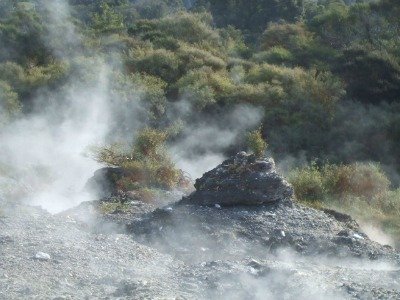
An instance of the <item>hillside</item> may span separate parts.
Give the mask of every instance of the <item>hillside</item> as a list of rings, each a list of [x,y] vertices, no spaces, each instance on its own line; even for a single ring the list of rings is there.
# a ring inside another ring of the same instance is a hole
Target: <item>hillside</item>
[[[44,259],[33,259],[34,266],[24,260],[43,250],[41,239],[55,240],[54,232],[47,232],[46,224],[66,237],[50,242],[49,251],[62,255],[61,244],[80,245],[65,256],[63,267],[82,249],[83,264],[74,260],[77,277],[81,278],[89,257],[98,251],[107,262],[102,270],[94,270],[82,290],[72,297],[80,298],[91,293],[96,297],[130,297],[123,283],[105,287],[100,279],[117,258],[120,248],[133,247],[156,264],[164,260],[170,264],[159,273],[138,274],[140,283],[129,283],[127,289],[136,289],[140,298],[169,297],[183,277],[189,290],[179,287],[181,297],[207,297],[210,283],[206,282],[215,267],[222,273],[235,273],[234,279],[221,276],[223,291],[253,262],[247,260],[254,254],[256,273],[279,261],[269,278],[289,273],[296,274],[293,282],[281,281],[265,292],[275,298],[283,283],[294,284],[290,297],[296,297],[297,288],[307,290],[300,298],[311,297],[301,270],[310,278],[317,274],[323,291],[325,282],[333,280],[324,296],[350,298],[398,297],[398,285],[394,278],[400,245],[400,6],[396,0],[109,0],[0,0],[0,228],[0,248],[8,258],[0,263],[12,272],[13,284],[0,272],[0,287],[12,290],[11,298],[51,297],[56,285],[63,285],[68,295],[81,283],[43,282],[49,293],[37,287],[18,288]],[[390,267],[382,268],[383,284],[373,285],[365,269],[379,270],[380,265],[371,261],[380,256],[390,260]],[[170,241],[176,239],[198,247],[192,237],[198,234],[207,242],[211,239],[227,244],[224,248],[200,246],[195,250]],[[350,258],[350,266],[337,264],[331,266],[307,257],[314,254]],[[295,248],[295,263],[287,265],[270,248]],[[260,285],[260,281],[244,280],[242,298],[255,298],[251,287]],[[58,258],[52,258],[50,267],[45,265],[34,275],[41,279],[47,268],[55,273]],[[114,266],[124,268],[132,253],[121,251],[121,261]],[[104,247],[96,245],[94,234],[106,235]],[[335,269],[344,278],[354,278],[350,285],[334,277]],[[143,282],[154,276],[158,278],[149,290]],[[287,237],[273,230],[274,222],[281,225]],[[163,271],[173,276],[160,287]],[[142,270],[148,267],[135,259],[130,262]],[[353,260],[358,253],[362,261],[358,270]],[[258,251],[259,245],[272,256],[264,257]],[[218,298],[220,291],[210,291],[210,298]],[[116,283],[125,278],[115,270]],[[99,285],[100,292],[95,294],[90,284]],[[121,245],[112,245],[114,237],[121,238]],[[265,240],[268,235],[278,240],[271,244]],[[339,296],[333,291],[343,286]],[[297,253],[296,244],[305,248]],[[107,250],[115,254],[106,258]],[[248,237],[241,241],[240,233]]]

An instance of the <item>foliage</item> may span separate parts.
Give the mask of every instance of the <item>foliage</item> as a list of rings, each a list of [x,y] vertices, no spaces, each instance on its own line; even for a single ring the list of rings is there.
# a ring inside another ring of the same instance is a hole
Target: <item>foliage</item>
[[[135,190],[150,187],[157,187],[169,189],[177,187],[181,180],[182,174],[175,166],[169,157],[165,147],[165,143],[169,135],[165,132],[149,128],[143,128],[135,138],[134,144],[130,149],[122,146],[114,145],[96,149],[95,154],[95,158],[100,162],[113,166],[120,166],[125,170],[127,175],[119,180],[118,185],[121,190]]]
[[[336,69],[346,81],[348,88],[349,95],[355,98],[362,100],[363,102],[378,103],[382,101],[386,101],[391,102],[399,100],[400,90],[400,66],[394,57],[388,54],[377,52],[369,53],[361,49],[351,49],[343,52],[339,66]]]
[[[261,127],[259,129],[249,132],[247,136],[247,143],[248,147],[253,154],[258,158],[260,158],[264,156],[267,148],[267,144],[265,140],[263,139]]]
[[[18,99],[18,95],[12,89],[10,85],[5,82],[0,80],[0,128],[9,122],[13,119],[20,114],[22,108],[20,103]]]
[[[297,200],[308,205],[318,208],[329,208],[341,211],[351,215],[361,222],[372,223],[381,228],[388,234],[396,238],[400,232],[400,189],[390,190],[390,182],[387,176],[383,171],[380,165],[372,163],[354,163],[346,165],[335,165],[327,164],[322,166],[312,163],[313,164],[293,170],[289,175],[289,180],[292,184],[294,188]],[[399,246],[400,242],[397,237],[394,242]]]
[[[390,182],[389,180],[379,165],[372,163],[355,163],[347,165],[333,165],[327,164],[321,167],[319,167],[314,163],[309,166],[293,170],[289,176],[289,180],[293,185],[297,199],[301,201],[308,201],[312,200],[317,201],[328,202],[332,199],[339,199],[339,201],[345,201],[350,196],[362,199],[369,204],[379,204],[383,197],[389,193],[389,188]]]
[[[291,0],[285,1],[263,0],[254,0],[250,2],[245,0],[228,0],[226,1],[212,0],[206,1],[197,1],[197,7],[208,7],[213,15],[217,24],[222,27],[229,25],[231,25],[242,30],[247,30],[250,32],[261,32],[266,26],[268,22],[275,21],[279,19],[283,19],[291,22],[301,15],[302,7],[301,1]]]
[[[178,76],[179,61],[175,53],[164,49],[158,49],[156,50],[152,50],[143,55],[143,57],[138,57],[134,64],[133,68],[138,72],[144,72],[150,75],[157,76],[168,82],[174,82]]]
[[[103,87],[109,113],[115,117],[113,132],[108,138],[109,145],[98,151],[98,159],[107,164],[125,167],[130,175],[120,180],[121,187],[127,190],[177,186],[182,176],[165,152],[165,144],[180,138],[181,130],[188,136],[190,129],[208,122],[219,124],[236,106],[253,105],[263,114],[260,126],[269,129],[253,133],[255,148],[261,149],[265,140],[269,143],[269,151],[278,159],[301,156],[307,161],[329,161],[335,164],[329,167],[313,165],[297,171],[301,176],[293,176],[299,199],[326,204],[336,202],[343,206],[353,203],[368,203],[379,216],[396,210],[398,192],[388,190],[382,172],[368,163],[357,165],[357,161],[376,161],[393,168],[392,174],[400,172],[400,89],[400,36],[399,5],[397,0],[359,1],[326,0],[322,1],[276,0],[199,0],[195,1],[169,0],[132,1],[122,0],[69,0],[71,16],[55,19],[46,1],[21,1],[1,0],[0,5],[0,103],[2,125],[35,110],[46,111],[48,103],[40,97],[45,93],[64,94],[71,89],[94,87],[100,66],[105,62],[110,66],[108,82]],[[222,149],[224,155],[239,150],[240,145],[231,145]],[[133,134],[138,138],[132,143],[119,139]],[[400,179],[391,175],[392,186],[399,187]],[[179,100],[189,103],[187,110],[181,111]],[[62,101],[62,96],[48,101]],[[137,133],[137,128],[148,128]]]
[[[93,28],[97,31],[101,33],[107,33],[118,32],[124,28],[123,17],[122,15],[118,13],[114,10],[106,3],[102,3],[100,7],[101,11],[100,13],[94,13],[92,18]]]

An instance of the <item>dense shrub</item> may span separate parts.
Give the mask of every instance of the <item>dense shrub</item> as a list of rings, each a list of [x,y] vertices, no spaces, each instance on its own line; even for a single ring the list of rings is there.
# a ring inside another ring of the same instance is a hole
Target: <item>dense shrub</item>
[[[258,129],[250,132],[249,132],[247,136],[247,144],[250,151],[258,158],[260,158],[264,156],[267,148],[267,144],[265,140],[263,138],[261,128]]]
[[[297,169],[291,172],[288,178],[291,184],[293,185],[295,193],[297,199],[301,201],[323,201],[326,196],[326,191],[322,174],[318,167],[314,164],[303,168]]]
[[[392,102],[399,101],[400,89],[400,65],[393,56],[380,52],[369,53],[362,49],[349,49],[344,52],[340,59],[340,64],[334,70],[340,74],[346,81],[348,91],[350,96],[367,103],[378,103],[384,101]]]
[[[143,112],[144,119],[151,120],[156,120],[162,117],[166,111],[167,101],[165,91],[167,84],[161,78],[149,75],[134,73],[136,74],[127,75],[118,72],[114,72],[112,77],[111,86],[111,98],[113,99],[115,106],[118,106],[122,111],[134,108],[138,109],[140,107]],[[123,122],[122,116],[118,121]]]
[[[294,58],[293,54],[288,50],[282,47],[278,46],[273,46],[273,47],[265,51],[259,52],[254,55],[253,58],[256,62],[262,63],[279,64],[290,64],[293,62]]]
[[[306,26],[302,23],[294,23],[296,24],[284,23],[283,24],[271,23],[267,28],[260,38],[260,46],[261,50],[267,50],[273,47],[281,47],[287,49],[291,51],[298,51],[302,49],[307,48],[313,41],[313,34],[307,30]]]
[[[211,27],[211,16],[208,14],[192,14],[181,12],[176,14],[155,20],[141,20],[135,23],[129,30],[130,34],[138,34],[145,38],[150,32],[158,32],[163,36],[169,36],[182,41],[193,44],[203,43],[214,44],[219,44],[219,35]]]
[[[337,102],[344,94],[342,83],[338,79],[327,72],[316,74],[316,71],[311,70],[307,71],[301,68],[295,68],[279,67],[274,65],[265,64],[253,67],[249,72],[245,80],[250,83],[255,83],[266,82],[275,85],[281,85],[284,89],[286,100],[290,100],[311,101],[320,104],[325,107],[326,110],[332,110]]]
[[[21,105],[18,99],[18,95],[14,92],[9,84],[5,82],[0,80],[0,128],[9,122],[14,118],[20,114],[21,110]]]
[[[356,163],[347,165],[326,165],[319,167],[315,164],[294,170],[289,174],[289,180],[294,186],[296,197],[301,201],[307,201],[311,200],[325,202],[334,199],[341,201],[346,201],[350,196],[362,199],[369,204],[379,205],[382,200],[389,192],[390,181],[389,180],[379,165],[372,163]]]
[[[322,207],[334,209],[351,215],[358,221],[374,225],[381,228],[386,233],[394,237],[395,243],[400,246],[398,235],[400,231],[400,189],[389,190],[390,181],[379,165],[375,163],[354,163],[346,165],[326,165],[319,167],[315,164],[293,170],[289,175],[289,180],[292,184],[294,188],[297,200],[307,204],[318,208]]]
[[[168,82],[173,82],[177,79],[179,75],[178,71],[179,67],[179,61],[175,53],[167,50],[161,49],[156,49],[158,50],[153,50],[147,53],[142,57],[139,57],[135,63],[136,70],[140,72],[144,72],[150,75],[157,76]]]
[[[145,128],[138,133],[133,144],[130,148],[116,145],[100,148],[95,151],[95,158],[100,162],[113,166],[120,166],[125,170],[127,175],[120,179],[117,184],[121,190],[135,190],[149,187],[153,187],[169,189],[176,188],[182,181],[183,173],[177,168],[169,157],[165,147],[165,143],[168,137],[168,133],[150,128]]]
[[[4,80],[10,82],[14,89],[21,97],[25,97],[40,87],[51,87],[64,78],[65,78],[69,68],[67,64],[63,63],[54,63],[44,66],[31,65],[29,68],[25,69],[20,65],[12,62],[7,62],[0,65],[0,80]]]
[[[117,12],[111,7],[106,3],[103,2],[100,7],[100,13],[94,13],[92,17],[92,25],[94,29],[100,33],[108,33],[117,32],[121,31],[124,27],[123,16]]]

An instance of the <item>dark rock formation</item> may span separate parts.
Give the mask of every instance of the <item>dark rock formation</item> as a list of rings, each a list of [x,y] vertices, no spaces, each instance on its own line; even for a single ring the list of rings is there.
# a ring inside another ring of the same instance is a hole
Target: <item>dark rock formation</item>
[[[280,201],[287,201],[291,199],[293,195],[293,189],[283,177],[278,174],[276,170],[273,158],[268,158],[257,160],[254,155],[249,155],[244,152],[240,152],[236,156],[225,161],[214,169],[206,173],[199,179],[197,179],[195,185],[196,191],[186,198],[182,199],[182,204],[192,204],[209,206],[218,205],[225,206],[248,205],[259,205],[269,203],[274,203]]]
[[[184,257],[190,261],[199,259],[199,261],[221,259],[228,257],[243,258],[250,253],[254,256],[260,258],[267,253],[271,253],[283,248],[288,248],[305,256],[351,257],[364,258],[369,260],[382,259],[396,261],[399,257],[394,250],[371,241],[362,231],[357,222],[347,215],[331,210],[319,210],[307,207],[292,201],[293,190],[289,183],[277,173],[274,162],[271,158],[258,160],[252,155],[241,152],[234,157],[225,161],[214,169],[206,173],[195,183],[196,191],[176,204],[162,209],[158,209],[129,224],[127,229],[136,234],[140,241],[154,247],[167,248],[169,253],[176,253],[180,258]]]
[[[99,198],[109,197],[117,194],[117,184],[116,186],[117,181],[126,175],[126,172],[122,168],[106,167],[95,171],[94,176],[89,179],[85,185],[85,189],[96,193]]]

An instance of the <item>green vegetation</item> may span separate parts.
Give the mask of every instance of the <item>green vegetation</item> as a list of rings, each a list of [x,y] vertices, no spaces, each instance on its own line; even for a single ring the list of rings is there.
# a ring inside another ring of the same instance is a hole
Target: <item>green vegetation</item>
[[[259,130],[255,130],[247,134],[247,141],[248,147],[254,155],[258,158],[265,156],[265,152],[267,148],[267,144],[263,138],[261,128],[257,129]]]
[[[133,146],[127,149],[121,145],[113,145],[99,149],[95,152],[96,158],[99,162],[105,163],[110,166],[118,166],[123,168],[126,172],[126,176],[122,177],[117,183],[118,188],[125,191],[134,190],[138,190],[147,196],[146,188],[149,187],[169,189],[180,187],[185,188],[185,180],[181,171],[176,168],[174,164],[168,156],[165,147],[165,142],[168,136],[167,132],[146,128],[139,132],[135,139]]]
[[[111,69],[109,83],[105,88],[110,107],[117,119],[109,145],[97,151],[97,159],[105,164],[124,167],[129,175],[120,182],[121,189],[173,188],[185,183],[182,175],[166,152],[166,146],[188,136],[184,129],[216,120],[239,105],[254,105],[263,115],[262,122],[254,127],[266,129],[253,131],[248,137],[248,145],[257,156],[263,154],[268,140],[268,149],[277,160],[301,156],[307,161],[329,161],[333,165],[320,167],[313,165],[290,175],[300,201],[319,202],[326,206],[335,202],[341,207],[352,204],[367,212],[369,207],[385,220],[399,220],[399,180],[395,174],[400,172],[400,36],[400,6],[398,0],[356,1],[330,0],[252,0],[199,0],[195,1],[169,0],[136,1],[130,0],[69,0],[71,17],[54,19],[52,8],[43,1],[2,0],[0,4],[0,127],[35,111],[45,111],[47,103],[39,96],[50,92],[61,97],[50,100],[62,102],[70,87],[82,86],[89,90],[98,74],[98,62],[107,62]],[[176,103],[182,100],[191,107],[178,115]],[[222,149],[228,154],[242,149],[243,143]],[[390,185],[381,169],[390,169]],[[119,141],[122,136],[133,136],[135,141]],[[76,33],[76,41],[69,35]],[[146,128],[138,133],[136,128]],[[369,162],[360,165],[357,161]]]
[[[356,163],[345,165],[335,165],[327,164],[320,167],[313,163],[311,165],[296,169],[290,172],[289,179],[295,189],[295,193],[297,200],[308,205],[318,208],[322,207],[335,209],[351,215],[360,221],[368,223],[376,224],[382,228],[387,233],[395,237],[400,233],[400,197],[400,189],[390,190],[390,181],[385,174],[380,165],[373,163]],[[400,245],[400,240],[395,241]]]

